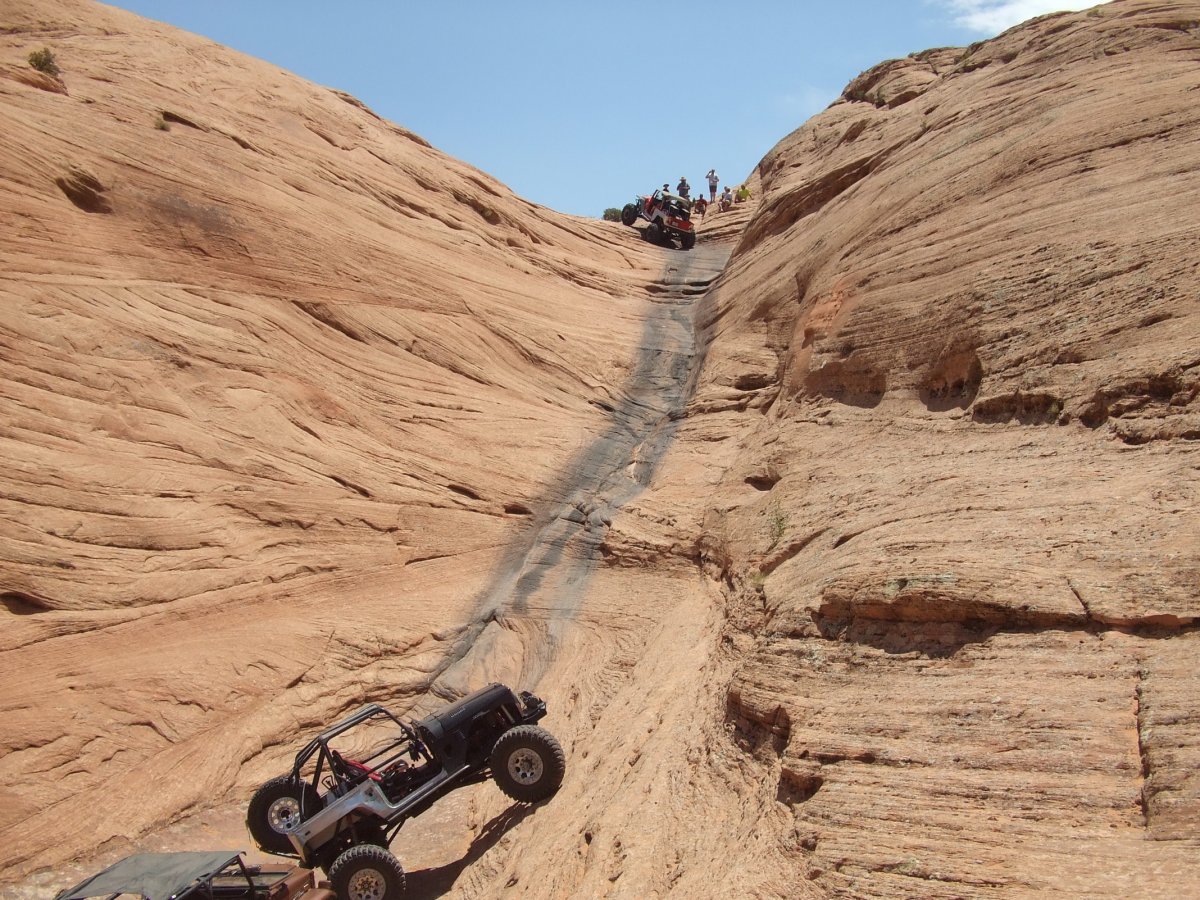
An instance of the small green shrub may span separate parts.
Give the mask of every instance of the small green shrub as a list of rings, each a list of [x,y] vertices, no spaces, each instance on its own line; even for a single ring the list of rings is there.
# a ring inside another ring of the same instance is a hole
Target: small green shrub
[[[32,51],[28,56],[28,61],[31,67],[39,71],[52,76],[59,76],[60,70],[51,51],[44,47],[39,50]]]
[[[602,216],[603,220],[616,222],[621,220],[621,210],[617,208],[610,208],[605,209]]]
[[[787,515],[777,502],[771,506],[767,513],[768,525],[771,541],[768,547],[768,552],[775,549],[787,531],[788,525]]]

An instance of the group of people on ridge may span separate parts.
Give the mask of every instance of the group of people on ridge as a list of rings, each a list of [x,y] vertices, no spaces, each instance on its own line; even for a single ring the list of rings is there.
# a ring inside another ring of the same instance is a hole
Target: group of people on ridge
[[[745,184],[739,185],[735,192],[727,183],[718,198],[720,179],[714,168],[710,169],[706,175],[709,192],[707,201],[702,194],[693,200],[690,195],[691,187],[684,175],[680,177],[676,190],[677,195],[690,203],[693,210],[703,218],[709,205],[716,204],[719,211],[726,211],[736,202],[742,202],[750,198],[750,190]],[[663,183],[663,193],[669,192],[669,183]]]

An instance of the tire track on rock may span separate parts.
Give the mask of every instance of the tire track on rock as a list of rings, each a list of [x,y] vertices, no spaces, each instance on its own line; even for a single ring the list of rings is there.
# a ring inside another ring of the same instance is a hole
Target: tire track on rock
[[[609,411],[609,424],[574,455],[547,491],[530,527],[503,552],[485,587],[476,595],[474,620],[433,682],[432,691],[443,698],[458,696],[489,681],[506,679],[525,688],[535,687],[555,657],[564,628],[578,616],[614,515],[648,486],[672,442],[704,361],[704,347],[697,344],[695,327],[710,285],[720,274],[730,254],[729,246],[700,244],[692,252],[670,252],[659,280],[648,288],[647,310],[631,374],[619,392],[620,399]]]

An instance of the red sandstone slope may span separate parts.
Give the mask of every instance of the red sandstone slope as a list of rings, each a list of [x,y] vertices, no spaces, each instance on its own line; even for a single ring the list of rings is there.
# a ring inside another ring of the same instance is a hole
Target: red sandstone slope
[[[693,409],[741,436],[741,452],[707,507],[702,547],[710,571],[730,582],[731,640],[744,656],[729,689],[730,712],[750,744],[777,761],[778,789],[817,886],[853,896],[975,896],[1038,893],[1170,896],[1198,885],[1200,719],[1194,707],[1200,588],[1200,256],[1200,3],[1124,0],[1086,12],[1041,18],[968,50],[938,50],[881,65],[854,80],[840,101],[781,142],[761,162],[762,204],[712,296],[707,364]]]
[[[519,199],[492,178],[441,153],[347,97],[186,34],[87,2],[6,3],[0,48],[1,294],[0,618],[2,866],[59,860],[116,836],[131,836],[274,771],[301,730],[373,695],[406,704],[423,695],[484,617],[500,551],[571,498],[561,472],[619,408],[644,330],[644,286],[661,262],[625,228],[558,215]],[[31,77],[25,56],[45,44],[54,50],[62,77]],[[238,769],[265,750],[272,759],[248,775]]]
[[[542,211],[342,97],[190,36],[84,3],[23,3],[0,41],[0,206],[17,227],[0,235],[3,576],[0,880],[24,897],[70,882],[66,860],[105,861],[136,847],[243,845],[242,803],[320,723],[368,698],[414,709],[493,677],[543,692],[570,762],[562,792],[541,808],[512,807],[489,784],[468,790],[403,831],[396,844],[415,896],[1178,896],[1199,886],[1196,782],[1197,424],[1200,271],[1196,260],[1200,3],[1121,0],[1090,12],[1042,18],[968,50],[939,50],[874,68],[762,160],[756,208],[704,223],[711,238],[748,219],[732,262],[709,290],[725,251],[656,252],[625,229]],[[64,64],[61,82],[27,75],[24,54],[46,42]]]

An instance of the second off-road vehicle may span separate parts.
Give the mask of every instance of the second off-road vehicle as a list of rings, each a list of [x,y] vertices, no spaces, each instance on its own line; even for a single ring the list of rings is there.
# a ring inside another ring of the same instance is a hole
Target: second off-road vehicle
[[[318,883],[312,870],[284,864],[249,865],[243,861],[239,851],[219,851],[142,853],[125,858],[72,888],[59,892],[54,900],[88,900],[99,897],[108,900],[124,897],[154,900],[273,900],[336,900],[328,885]]]
[[[297,754],[291,772],[266,782],[250,799],[246,825],[261,850],[298,857],[304,866],[324,868],[340,898],[390,900],[403,892],[404,872],[398,860],[386,849],[402,825],[456,788],[491,778],[512,799],[532,804],[556,793],[565,774],[565,754],[555,737],[535,724],[546,715],[546,703],[528,692],[517,693],[495,682],[418,721],[405,722],[378,704],[370,704],[317,735]]]
[[[632,227],[640,218],[650,223],[644,233],[645,238],[653,243],[670,244],[675,240],[679,241],[681,249],[689,250],[694,247],[696,239],[695,228],[690,219],[690,201],[657,189],[652,195],[636,197],[635,201],[624,206],[621,215],[622,224]]]

